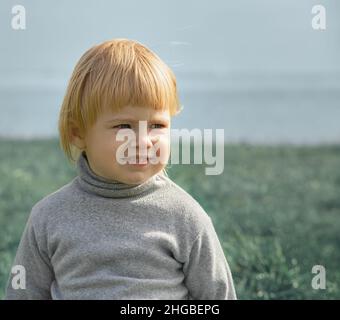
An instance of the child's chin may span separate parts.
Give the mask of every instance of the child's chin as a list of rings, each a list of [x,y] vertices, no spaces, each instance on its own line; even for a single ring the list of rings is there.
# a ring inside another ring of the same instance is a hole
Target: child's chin
[[[145,173],[139,173],[135,172],[137,173],[132,173],[127,177],[125,182],[126,184],[130,184],[135,185],[140,184],[144,182],[150,178],[150,175]]]

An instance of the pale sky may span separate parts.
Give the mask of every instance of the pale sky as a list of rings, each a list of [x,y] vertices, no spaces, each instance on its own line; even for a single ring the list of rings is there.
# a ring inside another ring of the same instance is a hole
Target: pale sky
[[[248,72],[285,70],[287,72],[333,71],[340,70],[340,1],[334,0],[313,1],[309,0],[240,0],[228,1],[212,0],[208,1],[180,0],[163,1],[155,0],[128,0],[120,1],[104,0],[98,1],[70,0],[23,0],[19,2],[26,8],[26,30],[15,30],[11,29],[11,7],[19,3],[15,0],[1,0],[0,7],[0,79],[15,74],[22,75],[21,80],[31,76],[67,78],[76,62],[84,51],[93,45],[115,37],[123,37],[135,39],[147,45],[163,58],[177,72],[187,72],[192,70],[209,71],[232,70]],[[326,9],[327,30],[322,31],[314,31],[311,26],[312,15],[311,10],[314,4],[323,4]]]

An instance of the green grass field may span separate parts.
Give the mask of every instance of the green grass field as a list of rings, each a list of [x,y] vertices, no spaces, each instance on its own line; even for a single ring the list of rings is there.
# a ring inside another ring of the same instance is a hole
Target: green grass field
[[[223,174],[218,176],[205,176],[203,165],[172,165],[167,171],[171,178],[194,197],[211,216],[232,271],[237,292],[238,299],[340,299],[340,146],[297,147],[291,146],[255,146],[242,144],[225,146],[225,166]],[[50,140],[18,141],[0,140],[0,298],[3,298],[5,286],[13,258],[29,213],[32,207],[38,200],[69,182],[76,174],[75,168],[69,164],[59,147],[57,139]],[[323,265],[326,269],[326,289],[313,290],[311,283],[313,276],[312,269],[313,265]]]

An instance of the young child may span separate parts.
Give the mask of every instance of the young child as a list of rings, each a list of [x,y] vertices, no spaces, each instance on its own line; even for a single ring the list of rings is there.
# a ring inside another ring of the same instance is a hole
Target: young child
[[[156,155],[168,160],[170,152],[170,121],[172,116],[180,112],[175,76],[169,67],[152,51],[137,41],[125,39],[114,39],[90,48],[79,60],[69,82],[60,113],[59,128],[61,146],[67,156],[76,166],[78,175],[70,182],[33,205],[12,266],[23,266],[25,271],[24,289],[13,285],[15,274],[11,274],[8,281],[5,299],[158,299],[209,300],[236,299],[232,276],[211,219],[198,202],[168,177],[165,171],[166,161],[152,163],[149,154],[140,150],[152,150],[158,144]],[[123,151],[128,163],[122,163],[117,155],[122,153],[120,148],[127,141],[118,139],[118,133],[125,130],[136,133],[135,149],[136,164]],[[143,134],[139,128],[141,122],[147,123],[147,130]]]

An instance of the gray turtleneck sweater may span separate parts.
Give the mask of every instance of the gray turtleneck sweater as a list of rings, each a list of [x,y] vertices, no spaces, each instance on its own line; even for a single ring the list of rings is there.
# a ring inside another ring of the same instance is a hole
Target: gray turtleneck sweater
[[[7,284],[5,299],[132,299],[193,300],[214,299],[219,300],[236,299],[232,276],[211,219],[195,199],[165,175],[156,175],[140,185],[134,186],[107,180],[95,174],[90,168],[84,152],[77,162],[77,176],[69,183],[36,203],[32,208],[17,251],[13,266],[20,265],[25,268],[25,289],[13,288],[12,283],[18,273],[10,274]]]

